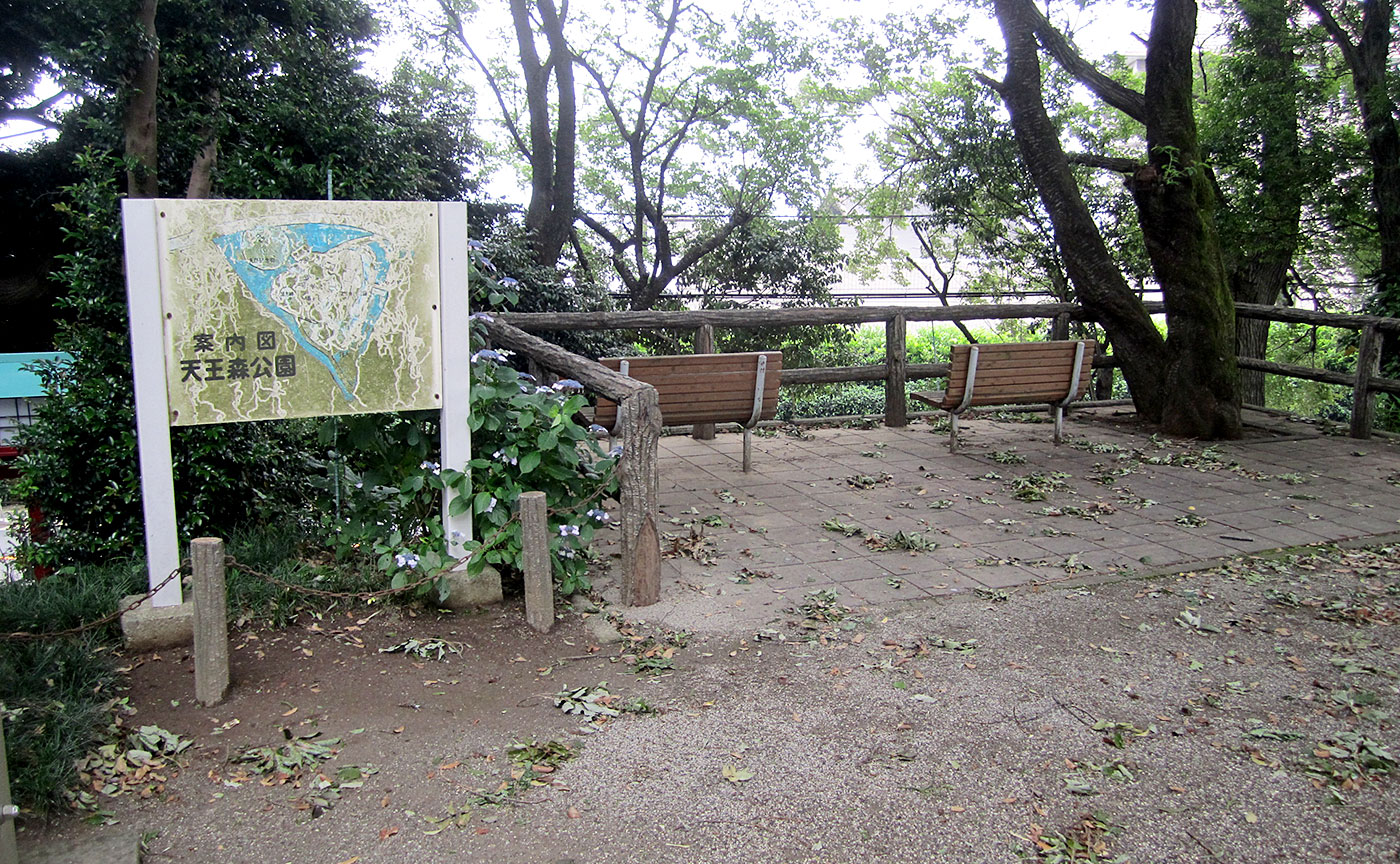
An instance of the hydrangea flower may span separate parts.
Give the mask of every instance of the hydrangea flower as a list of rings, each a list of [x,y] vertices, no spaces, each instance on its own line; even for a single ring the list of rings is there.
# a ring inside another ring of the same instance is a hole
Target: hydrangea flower
[[[615,446],[609,451],[608,455],[611,457],[618,458],[623,454],[623,448],[620,444]]]
[[[503,287],[510,288],[518,287],[519,281],[512,277],[506,276],[500,279],[500,283]]]
[[[599,522],[604,523],[611,521],[611,516],[606,510],[599,508],[595,508],[587,511],[586,516],[594,519]]]
[[[485,244],[480,239],[469,239],[467,242],[468,247],[475,250],[479,250],[483,249]]]
[[[579,536],[580,532],[580,528],[575,525],[564,524],[559,526],[560,537]]]
[[[592,434],[598,435],[599,434],[607,434],[608,432],[607,428],[599,424],[594,423],[588,427],[588,431]]]
[[[440,463],[426,460],[420,463],[420,469],[424,470],[428,470],[437,476],[441,471],[441,467]]]
[[[557,551],[558,555],[562,558],[567,559],[572,559],[576,557],[576,552],[571,548],[562,545]]]
[[[497,450],[492,455],[492,459],[500,459],[505,464],[513,465],[518,465],[518,458],[510,456],[503,450]]]
[[[497,269],[496,265],[488,258],[481,255],[480,262],[488,271],[495,272]]]
[[[472,355],[471,362],[477,362],[480,360],[489,360],[497,362],[503,362],[507,359],[501,352],[491,349],[482,349]]]
[[[573,379],[561,379],[553,385],[554,389],[562,391],[565,390],[580,390],[584,389],[583,385],[579,382]]]
[[[489,323],[494,323],[494,317],[488,313],[482,312],[476,312],[469,315],[469,320],[482,321]]]
[[[419,558],[416,554],[408,552],[397,553],[394,559],[397,565],[402,568],[415,569],[419,563]]]
[[[491,513],[495,508],[498,503],[496,497],[491,497],[482,511],[483,514]]]

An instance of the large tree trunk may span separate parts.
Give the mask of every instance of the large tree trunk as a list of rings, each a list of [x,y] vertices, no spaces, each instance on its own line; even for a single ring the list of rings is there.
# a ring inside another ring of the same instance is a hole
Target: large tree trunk
[[[206,103],[210,113],[208,120],[200,129],[202,143],[193,161],[185,197],[189,199],[198,199],[209,198],[212,193],[213,178],[218,162],[219,125],[218,116],[221,99],[220,90],[214,86],[206,96]]]
[[[1243,26],[1232,34],[1232,42],[1247,52],[1243,73],[1251,78],[1244,103],[1249,115],[1241,119],[1260,138],[1259,191],[1234,204],[1232,221],[1237,227],[1231,245],[1239,251],[1227,256],[1231,293],[1236,303],[1275,304],[1282,294],[1298,244],[1302,197],[1301,162],[1298,125],[1298,67],[1293,48],[1288,0],[1259,0],[1240,4]],[[1237,320],[1236,355],[1260,360],[1266,356],[1270,321],[1250,318]],[[1245,404],[1266,405],[1265,372],[1241,369],[1242,396]]]
[[[157,0],[139,0],[139,5],[135,11],[141,31],[141,54],[128,83],[129,92],[124,114],[123,127],[126,155],[133,163],[128,172],[127,189],[129,197],[154,197],[158,196],[156,103],[159,65],[159,50],[155,24]]]
[[[1400,130],[1387,76],[1394,0],[1363,0],[1360,37],[1355,42],[1332,15],[1325,0],[1305,0],[1307,6],[1314,11],[1341,52],[1352,76],[1357,103],[1372,162],[1373,190],[1381,257],[1371,308],[1375,313],[1390,316],[1400,315]],[[1384,331],[1380,361],[1387,370],[1400,360],[1400,333]]]
[[[992,83],[1007,106],[1018,148],[1047,211],[1070,278],[1080,302],[1102,323],[1113,346],[1139,415],[1150,422],[1160,422],[1166,404],[1161,375],[1166,365],[1166,347],[1162,337],[1113,260],[1076,183],[1056,130],[1043,105],[1040,66],[1032,14],[1023,0],[996,0],[995,7],[1007,47],[1007,72],[1003,83]]]
[[[1206,438],[1236,438],[1241,434],[1239,375],[1235,352],[1235,319],[1214,219],[1215,191],[1200,154],[1192,100],[1192,58],[1197,9],[1194,0],[1157,0],[1149,40],[1144,104],[1149,163],[1130,179],[1148,254],[1167,309],[1168,330],[1162,425],[1169,434]]]
[[[576,111],[574,79],[574,59],[563,33],[563,19],[551,0],[511,0],[510,7],[520,53],[529,119],[531,198],[525,214],[526,227],[532,243],[537,263],[547,267],[555,266],[569,240],[575,216]],[[540,25],[550,49],[549,57],[542,62],[535,47],[530,11],[532,3],[539,12]],[[557,124],[551,125],[549,91],[551,73],[554,80],[557,99]]]

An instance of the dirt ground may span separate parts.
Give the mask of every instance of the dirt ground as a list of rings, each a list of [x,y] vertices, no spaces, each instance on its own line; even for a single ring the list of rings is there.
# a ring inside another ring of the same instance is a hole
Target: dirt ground
[[[153,723],[194,743],[99,804],[115,824],[97,828],[75,817],[21,831],[22,852],[100,830],[143,833],[148,862],[735,862],[950,862],[1040,860],[1297,862],[1400,860],[1397,709],[1400,662],[1400,548],[1380,548],[1234,561],[1223,568],[1089,586],[1072,584],[868,606],[828,593],[795,598],[760,630],[690,635],[654,631],[639,620],[621,622],[622,642],[607,644],[606,615],[565,610],[551,635],[530,632],[518,603],[467,615],[360,607],[281,631],[234,634],[232,697],[212,710],[194,704],[191,660],[183,650],[132,658],[129,728]],[[231,761],[242,752],[317,733],[335,755],[288,777]],[[576,692],[575,709],[617,711],[593,721],[556,707],[556,694],[605,683],[610,695]],[[412,639],[450,642],[441,660],[380,651]],[[530,743],[537,747],[513,760],[508,747]]]

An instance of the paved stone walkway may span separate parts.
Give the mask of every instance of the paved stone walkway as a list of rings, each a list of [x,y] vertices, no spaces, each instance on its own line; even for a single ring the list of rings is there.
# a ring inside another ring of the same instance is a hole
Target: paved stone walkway
[[[1400,532],[1400,445],[1326,436],[1310,425],[1251,414],[1248,439],[1204,445],[1142,435],[1121,409],[1080,410],[1067,424],[1065,444],[1054,447],[1049,424],[986,419],[968,421],[958,454],[948,453],[947,434],[920,420],[903,429],[816,429],[756,438],[753,473],[740,470],[741,436],[722,433],[709,443],[673,435],[661,439],[660,481],[663,543],[662,602],[633,614],[678,629],[739,631],[766,623],[816,589],[833,589],[844,605],[877,607],[900,601],[1188,569],[1216,558],[1327,541],[1341,541]],[[937,544],[931,551],[879,551],[867,540],[873,532],[892,538],[900,532]],[[1032,501],[1020,488],[1035,481],[1037,474],[1047,497]],[[822,527],[831,519],[841,523],[852,535]]]

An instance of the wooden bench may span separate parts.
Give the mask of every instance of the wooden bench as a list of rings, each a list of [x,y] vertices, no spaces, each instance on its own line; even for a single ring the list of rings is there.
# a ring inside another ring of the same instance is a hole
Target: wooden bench
[[[958,345],[953,347],[947,390],[913,393],[914,398],[950,413],[951,421],[950,451],[956,451],[959,414],[975,406],[1047,403],[1055,420],[1054,443],[1060,444],[1064,406],[1088,390],[1097,345],[1091,340],[1031,343],[1010,343],[979,345]]]
[[[760,420],[772,419],[776,411],[782,364],[782,352],[768,352],[603,358],[599,362],[616,371],[652,385],[656,389],[663,425],[674,426],[693,424],[735,422],[743,427],[743,471],[751,469],[752,430]],[[617,434],[617,404],[599,397],[594,422]]]

